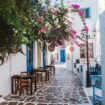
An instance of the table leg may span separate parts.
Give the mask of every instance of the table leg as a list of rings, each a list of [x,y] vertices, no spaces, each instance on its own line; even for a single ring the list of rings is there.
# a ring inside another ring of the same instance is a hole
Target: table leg
[[[50,75],[48,70],[47,74],[48,72],[47,77],[48,75],[48,82],[49,80],[49,75]]]
[[[33,91],[32,84],[32,77],[31,80],[31,96],[32,94],[32,89]]]
[[[17,86],[16,85],[17,79],[14,79],[14,90],[15,92],[13,93],[17,94]]]
[[[35,92],[37,89],[37,81],[35,76]]]
[[[46,72],[46,84],[47,82],[47,76],[48,74],[46,70]]]
[[[13,95],[13,78],[11,76],[11,92]]]

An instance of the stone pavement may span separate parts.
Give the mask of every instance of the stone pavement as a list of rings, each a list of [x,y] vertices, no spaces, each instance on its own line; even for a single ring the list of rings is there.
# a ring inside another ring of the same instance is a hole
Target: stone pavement
[[[86,96],[82,86],[80,80],[77,75],[66,69],[62,68],[58,69],[56,69],[56,75],[53,77],[52,78],[49,83],[45,84],[42,84],[44,83],[38,85],[38,89],[37,92],[30,96],[29,96],[22,94],[21,96],[15,95],[10,94],[10,95],[4,97],[5,101],[1,103],[0,104],[1,105],[90,105],[88,100],[87,96]]]

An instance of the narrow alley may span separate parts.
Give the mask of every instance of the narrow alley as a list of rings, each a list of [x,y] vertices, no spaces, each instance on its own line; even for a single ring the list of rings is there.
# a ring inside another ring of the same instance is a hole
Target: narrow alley
[[[5,101],[0,104],[1,105],[91,105],[91,104],[83,89],[83,85],[82,87],[81,82],[77,75],[61,65],[62,66],[58,65],[60,66],[56,66],[56,71],[55,76],[54,76],[50,79],[49,83],[46,84],[45,82],[44,84],[42,83],[38,84],[38,88],[34,95],[27,96],[26,94],[24,95],[23,93],[21,96],[15,95],[9,95],[5,97]]]

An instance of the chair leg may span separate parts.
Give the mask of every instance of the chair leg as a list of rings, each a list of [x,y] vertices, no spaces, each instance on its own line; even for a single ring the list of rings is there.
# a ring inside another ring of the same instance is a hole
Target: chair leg
[[[28,94],[28,85],[27,87],[27,96]]]
[[[43,79],[42,76],[41,74],[41,76],[41,83]]]
[[[21,87],[19,90],[19,95],[21,95]]]

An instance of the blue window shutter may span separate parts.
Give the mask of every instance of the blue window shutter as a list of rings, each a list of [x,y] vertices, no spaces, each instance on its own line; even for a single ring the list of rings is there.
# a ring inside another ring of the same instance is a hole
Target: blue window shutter
[[[82,11],[84,11],[84,17],[86,18],[90,18],[90,12],[91,12],[89,7],[87,8],[81,8]]]
[[[85,11],[86,18],[90,18],[90,8],[86,8]]]
[[[89,11],[88,10],[90,9],[86,8],[88,9],[85,9],[86,18],[90,17],[89,16]]]

